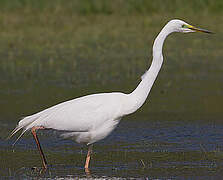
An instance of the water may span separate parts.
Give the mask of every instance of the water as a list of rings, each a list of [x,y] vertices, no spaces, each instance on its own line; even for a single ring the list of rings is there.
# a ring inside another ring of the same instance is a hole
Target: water
[[[32,136],[28,132],[13,148],[12,145],[15,138],[9,140],[5,139],[15,126],[21,117],[29,115],[61,102],[84,95],[101,92],[121,91],[127,93],[134,89],[151,61],[150,49],[154,38],[164,24],[163,15],[151,17],[143,16],[124,17],[114,16],[79,17],[62,15],[60,19],[53,15],[49,16],[51,24],[45,18],[32,12],[32,16],[15,14],[15,18],[8,17],[12,25],[0,24],[0,48],[0,155],[0,179],[33,179],[37,178],[58,179],[86,178],[88,176],[98,179],[114,178],[177,179],[220,179],[223,166],[223,144],[222,139],[223,135],[222,110],[223,105],[222,60],[223,53],[222,49],[221,22],[222,17],[215,17],[207,15],[203,17],[195,16],[194,22],[209,26],[206,28],[219,33],[213,36],[201,34],[186,35],[176,34],[169,37],[164,46],[164,64],[154,85],[147,101],[139,111],[123,119],[115,131],[105,139],[96,143],[93,148],[94,152],[90,167],[90,175],[86,175],[83,168],[87,151],[87,147],[68,140],[61,139],[56,131],[39,131],[39,138],[49,164],[49,169],[44,173],[40,174],[41,162]],[[165,17],[165,21],[174,17]]]
[[[209,123],[170,121],[159,121],[154,122],[150,120],[130,119],[127,118],[121,122],[117,129],[107,138],[95,144],[93,148],[94,152],[91,162],[91,177],[98,178],[109,178],[113,177],[118,178],[157,178],[166,179],[164,178],[179,179],[209,179],[218,178],[223,167],[223,155],[222,151],[223,145],[222,139],[223,135],[223,125],[218,123]],[[0,140],[1,152],[1,159],[0,170],[1,176],[10,178],[21,177],[19,178],[47,177],[51,179],[58,178],[63,178],[86,177],[83,166],[87,149],[86,146],[77,144],[69,140],[64,140],[59,138],[58,134],[53,131],[44,131],[40,133],[40,140],[50,165],[49,169],[45,174],[39,175],[38,170],[32,170],[32,167],[37,167],[37,169],[41,167],[39,155],[37,152],[32,136],[28,135],[21,139],[14,148],[11,147],[12,141]],[[5,125],[1,125],[1,129],[5,129]]]

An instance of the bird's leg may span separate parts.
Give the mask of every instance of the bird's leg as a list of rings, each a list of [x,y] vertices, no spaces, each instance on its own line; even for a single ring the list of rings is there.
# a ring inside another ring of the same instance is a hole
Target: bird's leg
[[[46,169],[47,169],[47,162],[43,152],[37,136],[36,131],[36,130],[40,129],[44,129],[44,127],[40,126],[35,126],[37,127],[33,127],[31,131],[35,140],[35,141],[37,145],[38,150],[39,150],[43,165],[43,168]]]
[[[85,164],[85,172],[87,173],[91,172],[89,170],[89,164],[92,152],[92,150],[93,144],[91,144],[88,149],[88,151]]]

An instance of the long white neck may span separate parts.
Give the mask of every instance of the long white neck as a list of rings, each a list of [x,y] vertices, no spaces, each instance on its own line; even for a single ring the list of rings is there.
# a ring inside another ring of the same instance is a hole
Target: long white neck
[[[162,65],[163,61],[162,50],[164,41],[168,35],[174,31],[171,27],[167,24],[161,31],[157,37],[154,42],[153,49],[153,58],[152,63],[148,71],[143,75],[142,80],[138,85],[134,91],[132,93],[128,94],[126,107],[125,108],[125,114],[129,114],[134,112],[142,106],[146,99],[149,93],[158,74]]]

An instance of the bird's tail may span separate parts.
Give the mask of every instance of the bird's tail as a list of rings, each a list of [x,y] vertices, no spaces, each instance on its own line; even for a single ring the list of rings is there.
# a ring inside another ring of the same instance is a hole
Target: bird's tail
[[[16,127],[7,138],[8,139],[9,139],[20,130],[24,127],[20,127],[18,124]],[[17,139],[15,141],[13,144],[13,147],[15,145],[17,141],[21,138],[26,131],[28,129],[24,129]]]
[[[30,129],[28,126],[36,120],[36,118],[31,118],[31,116],[28,116],[19,121],[18,125],[16,127],[7,138],[8,139],[9,139],[14,135],[20,130],[23,129],[22,133],[20,134],[13,144],[13,146],[15,145],[17,141],[21,138],[28,129]]]

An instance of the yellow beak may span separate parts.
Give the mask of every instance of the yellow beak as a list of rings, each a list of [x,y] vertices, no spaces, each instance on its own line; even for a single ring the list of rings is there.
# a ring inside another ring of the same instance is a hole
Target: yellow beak
[[[195,27],[191,25],[187,25],[187,28],[193,30],[197,32],[211,33],[214,33],[208,30]]]

